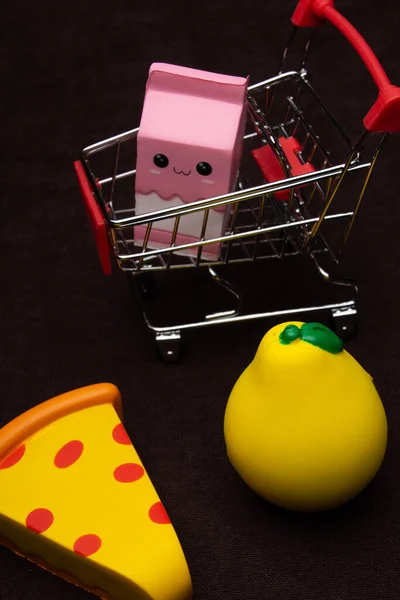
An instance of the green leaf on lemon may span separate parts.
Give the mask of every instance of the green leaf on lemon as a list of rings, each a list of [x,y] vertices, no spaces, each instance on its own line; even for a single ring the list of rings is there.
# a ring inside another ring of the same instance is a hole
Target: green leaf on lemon
[[[288,325],[280,334],[279,339],[282,344],[287,345],[298,339],[313,345],[332,354],[337,354],[343,351],[343,341],[329,328],[319,323],[312,322],[303,324],[300,328],[296,325],[292,324]]]

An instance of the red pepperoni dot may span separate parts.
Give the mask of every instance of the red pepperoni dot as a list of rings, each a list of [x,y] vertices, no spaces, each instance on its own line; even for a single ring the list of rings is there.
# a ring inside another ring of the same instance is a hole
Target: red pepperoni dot
[[[73,440],[64,445],[57,453],[54,459],[54,463],[56,467],[61,468],[67,468],[74,464],[81,456],[83,452],[84,446],[82,442],[77,440]]]
[[[114,477],[118,482],[125,483],[130,483],[139,480],[144,474],[144,470],[142,466],[138,464],[134,463],[126,463],[118,466],[114,471]]]
[[[74,549],[75,553],[79,554],[85,557],[91,556],[99,550],[102,544],[102,541],[100,537],[94,534],[87,534],[80,537],[75,541],[74,545]]]
[[[117,443],[125,445],[131,445],[131,441],[122,423],[120,423],[114,427],[112,434],[113,438]]]
[[[18,463],[24,455],[25,453],[25,449],[26,449],[24,444],[22,444],[0,463],[0,469],[6,469],[11,467]]]
[[[39,508],[30,512],[26,518],[26,527],[37,533],[42,533],[50,528],[54,521],[54,517],[53,513],[49,510],[44,508]]]
[[[162,503],[161,502],[157,502],[152,505],[149,511],[149,516],[152,521],[157,524],[170,524],[171,522],[167,513]]]

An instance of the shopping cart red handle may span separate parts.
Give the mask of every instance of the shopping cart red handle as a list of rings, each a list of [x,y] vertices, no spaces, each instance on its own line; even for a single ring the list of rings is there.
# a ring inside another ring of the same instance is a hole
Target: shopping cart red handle
[[[93,233],[102,268],[105,275],[111,275],[112,271],[110,256],[110,248],[105,220],[95,199],[81,161],[77,160],[74,164],[75,171],[78,179],[85,211],[91,228]]]
[[[365,126],[368,131],[375,132],[400,133],[400,88],[392,85],[385,71],[371,48],[366,41],[350,22],[334,8],[334,0],[300,0],[292,16],[292,23],[299,27],[318,27],[326,20],[336,27],[347,39],[355,49],[367,67],[379,90],[378,98],[363,120]]]

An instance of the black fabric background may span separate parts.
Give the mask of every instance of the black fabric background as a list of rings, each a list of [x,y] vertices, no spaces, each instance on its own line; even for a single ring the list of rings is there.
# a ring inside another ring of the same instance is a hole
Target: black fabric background
[[[35,404],[70,389],[101,381],[115,382],[123,395],[127,428],[176,527],[192,573],[195,600],[318,600],[399,599],[400,471],[399,467],[400,419],[398,375],[399,343],[398,226],[400,216],[398,179],[399,139],[393,136],[380,160],[341,271],[357,280],[360,287],[358,335],[345,346],[373,375],[387,411],[389,426],[388,452],[380,473],[368,490],[353,502],[333,513],[310,516],[292,514],[276,509],[254,496],[233,472],[226,458],[222,430],[224,408],[232,385],[251,359],[269,323],[259,322],[186,334],[182,361],[172,366],[161,362],[122,272],[106,278],[102,275],[81,201],[72,165],[82,147],[138,125],[149,64],[157,60],[239,75],[250,75],[253,82],[276,73],[279,56],[289,31],[294,1],[251,0],[236,3],[223,0],[184,1],[62,2],[16,0],[2,6],[0,80],[2,162],[0,230],[1,263],[0,284],[0,426]],[[315,80],[353,137],[360,129],[360,121],[376,94],[363,66],[329,25],[319,35],[314,54]],[[0,600],[84,600],[90,596],[0,547]],[[398,37],[400,14],[397,2],[338,0],[337,6],[363,31],[395,82],[400,82]],[[254,289],[255,302],[266,308],[270,299],[286,301],[282,284],[289,278],[292,297],[298,299],[307,287],[302,268],[284,262],[241,271],[242,286]],[[190,286],[201,310],[210,297],[192,275]],[[174,301],[157,294],[167,316]]]

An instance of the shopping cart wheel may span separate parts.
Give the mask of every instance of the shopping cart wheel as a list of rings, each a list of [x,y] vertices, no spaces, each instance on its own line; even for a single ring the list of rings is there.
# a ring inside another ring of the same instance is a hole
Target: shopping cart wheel
[[[357,312],[355,302],[353,304],[344,308],[337,308],[332,310],[333,323],[333,327],[338,336],[345,340],[349,339],[354,336],[356,332],[357,320]]]
[[[171,332],[160,332],[156,333],[156,342],[160,353],[163,360],[168,363],[172,363],[177,361],[180,357],[181,349],[181,335],[180,331],[173,331]]]

